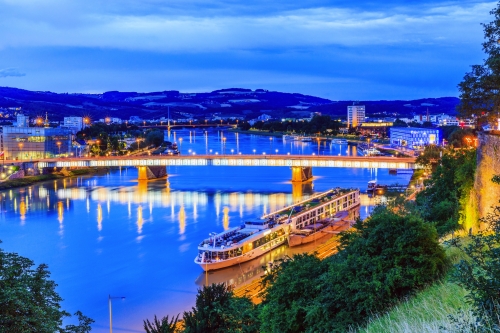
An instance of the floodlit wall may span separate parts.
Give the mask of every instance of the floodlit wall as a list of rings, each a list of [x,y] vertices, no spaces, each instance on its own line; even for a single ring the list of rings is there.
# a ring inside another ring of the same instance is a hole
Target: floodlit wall
[[[494,175],[500,175],[500,133],[486,132],[482,132],[478,134],[479,144],[477,151],[477,166],[475,182],[474,186],[477,198],[479,217],[483,217],[487,215],[487,213],[492,211],[492,207],[496,206],[500,206],[500,185],[494,184],[491,180]]]

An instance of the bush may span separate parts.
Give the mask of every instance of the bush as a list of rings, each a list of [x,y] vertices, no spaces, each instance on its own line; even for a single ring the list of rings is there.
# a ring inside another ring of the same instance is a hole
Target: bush
[[[500,331],[500,207],[496,207],[483,221],[488,225],[487,229],[471,236],[471,240],[466,245],[462,245],[459,239],[455,239],[452,243],[460,248],[466,254],[469,259],[460,261],[456,266],[453,275],[455,281],[470,292],[465,298],[474,306],[476,316],[479,320],[471,325],[475,327],[485,328],[485,332],[491,328],[491,331]]]
[[[249,298],[243,298],[235,297],[231,291],[223,284],[213,284],[210,286],[205,286],[199,290],[196,299],[196,304],[192,311],[184,312],[183,319],[186,333],[211,333],[234,332],[251,333],[258,332],[258,324],[253,305]]]

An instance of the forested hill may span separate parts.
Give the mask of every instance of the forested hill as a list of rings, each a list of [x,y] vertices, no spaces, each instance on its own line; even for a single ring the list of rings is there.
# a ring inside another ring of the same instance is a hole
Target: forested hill
[[[51,120],[58,120],[65,116],[89,116],[93,119],[112,117],[127,119],[131,116],[138,116],[144,119],[166,117],[168,107],[171,111],[171,118],[210,117],[214,114],[240,116],[250,119],[264,113],[280,118],[287,117],[294,118],[307,117],[312,112],[345,117],[348,104],[352,105],[354,101],[332,101],[327,99],[295,93],[286,93],[259,89],[255,90],[238,88],[232,88],[200,93],[184,93],[177,91],[167,91],[143,93],[110,91],[102,94],[62,93],[55,93],[47,91],[32,91],[8,87],[0,87],[0,108],[4,109],[21,107],[24,113],[33,116],[44,116],[47,111]],[[454,97],[444,97],[440,98],[428,98],[406,101],[355,101],[366,106],[367,115],[397,115],[403,117],[415,114],[426,114],[428,108],[430,114],[445,113],[454,113],[459,100]],[[13,112],[3,110],[2,114],[13,116]]]

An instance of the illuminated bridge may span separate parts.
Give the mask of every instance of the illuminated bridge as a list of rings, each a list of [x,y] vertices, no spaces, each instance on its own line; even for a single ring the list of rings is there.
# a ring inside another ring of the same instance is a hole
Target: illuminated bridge
[[[371,168],[394,169],[415,169],[420,167],[415,163],[415,158],[376,157],[371,156],[291,155],[236,155],[206,155],[170,156],[166,155],[158,156],[129,156],[107,157],[77,158],[63,158],[45,159],[37,162],[39,168],[114,167],[139,167],[139,179],[151,179],[166,176],[166,166],[223,166],[246,167],[288,167],[292,169],[292,181],[301,182],[312,179],[312,167],[341,168]]]

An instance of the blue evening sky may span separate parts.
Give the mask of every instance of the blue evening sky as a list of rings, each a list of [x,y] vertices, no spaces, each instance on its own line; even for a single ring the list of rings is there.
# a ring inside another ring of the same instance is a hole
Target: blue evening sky
[[[364,0],[356,1],[308,0],[304,1],[264,0],[105,0],[0,0],[0,85],[36,90],[48,90],[58,92],[148,91],[179,90],[186,92],[199,92],[231,87],[256,88],[308,94],[338,100],[408,99],[426,97],[457,96],[457,85],[471,65],[480,63],[484,57],[481,48],[483,33],[480,24],[492,21],[488,12],[496,6],[495,2],[469,1]]]

